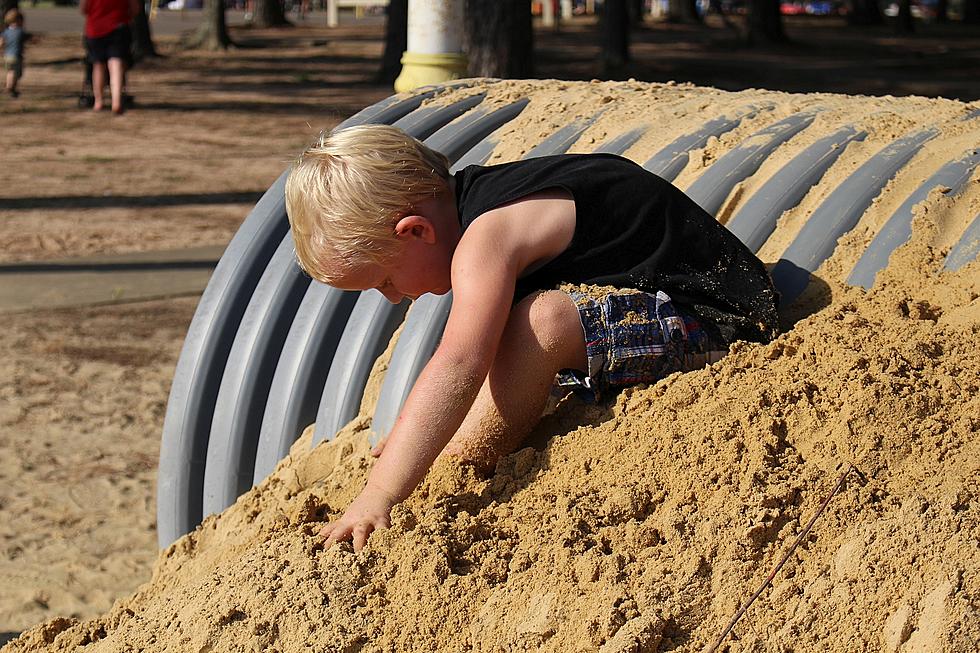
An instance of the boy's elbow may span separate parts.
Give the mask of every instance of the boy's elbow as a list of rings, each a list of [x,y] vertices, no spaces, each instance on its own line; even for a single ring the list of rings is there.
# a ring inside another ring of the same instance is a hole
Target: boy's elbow
[[[467,387],[480,385],[490,369],[490,359],[484,361],[484,357],[472,351],[467,351],[461,348],[440,346],[433,356],[433,362],[447,370],[452,376],[458,385]]]

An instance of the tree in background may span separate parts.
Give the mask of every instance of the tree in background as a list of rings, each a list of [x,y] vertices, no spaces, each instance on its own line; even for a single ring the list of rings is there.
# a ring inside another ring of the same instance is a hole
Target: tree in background
[[[962,18],[964,23],[969,24],[980,24],[980,0],[964,0],[962,8]]]
[[[630,59],[629,49],[630,41],[630,24],[627,0],[605,0],[600,18],[601,52],[602,65],[604,76],[612,78],[619,76]]]
[[[669,0],[668,5],[668,20],[675,23],[694,24],[700,24],[703,22],[697,11],[697,0]]]
[[[631,25],[638,26],[642,24],[645,5],[645,0],[629,0],[627,4],[628,8]]]
[[[849,8],[847,20],[850,25],[861,26],[879,25],[884,22],[884,18],[877,0],[852,0],[849,4]]]
[[[511,78],[529,77],[533,75],[533,34],[531,20],[531,0],[466,0],[464,15],[465,26],[464,46],[469,62],[469,74],[476,76]]]
[[[898,5],[898,14],[895,19],[894,24],[895,31],[900,34],[908,34],[914,32],[914,23],[911,11],[911,0],[899,0]]]
[[[183,46],[190,48],[200,48],[213,51],[229,49],[233,44],[228,34],[223,0],[205,0],[204,7],[204,16],[199,28],[189,38],[184,41]]]
[[[762,44],[772,44],[785,43],[787,38],[784,32],[779,0],[750,0],[749,9],[747,38],[749,45]]]
[[[255,6],[253,18],[253,24],[258,27],[278,27],[292,24],[286,19],[283,4],[280,0],[255,0]]]
[[[380,69],[378,75],[378,81],[382,83],[393,84],[401,70],[401,56],[407,49],[408,0],[390,0],[387,10],[385,42]]]

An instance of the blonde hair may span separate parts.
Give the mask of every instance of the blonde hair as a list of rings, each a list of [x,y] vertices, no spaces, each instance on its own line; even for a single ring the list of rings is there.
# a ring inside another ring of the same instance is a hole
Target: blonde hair
[[[11,8],[5,13],[4,18],[4,23],[7,25],[13,25],[16,23],[23,22],[23,16],[20,11],[16,8]]]
[[[396,223],[418,203],[448,191],[449,167],[447,158],[395,127],[384,125],[361,125],[320,135],[316,142],[305,151],[294,165],[286,181],[285,200],[299,264],[312,277],[329,284],[347,271],[367,261],[385,264],[396,254],[398,246],[394,229]]]

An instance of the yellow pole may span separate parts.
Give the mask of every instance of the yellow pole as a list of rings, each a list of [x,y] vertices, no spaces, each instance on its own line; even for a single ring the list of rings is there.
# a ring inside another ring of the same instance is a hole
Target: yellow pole
[[[465,77],[467,73],[467,59],[462,50],[463,15],[463,0],[409,0],[408,11],[408,48],[401,58],[402,70],[394,85],[396,92],[405,92],[421,86],[436,84]]]

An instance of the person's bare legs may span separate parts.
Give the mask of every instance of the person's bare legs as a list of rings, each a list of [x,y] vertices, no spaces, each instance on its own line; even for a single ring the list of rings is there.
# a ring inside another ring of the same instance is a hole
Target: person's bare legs
[[[104,62],[93,62],[92,77],[92,87],[94,102],[93,107],[93,111],[101,111],[104,106],[104,87],[106,79],[106,66]]]
[[[109,80],[113,113],[118,114],[122,112],[122,93],[124,74],[125,70],[123,61],[118,58],[110,58],[108,64]]]
[[[490,372],[464,422],[442,454],[457,457],[487,471],[491,470],[500,457],[516,449],[540,419],[558,370],[570,368],[585,370],[587,365],[584,336],[577,308],[569,296],[556,290],[529,296],[513,308]]]

